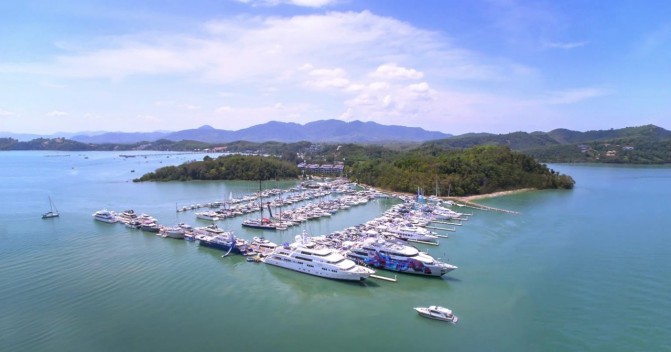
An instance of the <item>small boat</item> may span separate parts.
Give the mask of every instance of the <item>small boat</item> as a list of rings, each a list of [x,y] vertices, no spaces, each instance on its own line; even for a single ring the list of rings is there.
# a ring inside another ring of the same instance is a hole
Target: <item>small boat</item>
[[[59,217],[59,215],[58,211],[52,201],[50,197],[49,196],[50,211],[42,214],[42,219],[46,219],[50,218]]]
[[[453,314],[451,310],[440,306],[431,306],[427,307],[415,307],[414,309],[422,316],[427,318],[439,320],[453,323],[457,323],[458,317]]]

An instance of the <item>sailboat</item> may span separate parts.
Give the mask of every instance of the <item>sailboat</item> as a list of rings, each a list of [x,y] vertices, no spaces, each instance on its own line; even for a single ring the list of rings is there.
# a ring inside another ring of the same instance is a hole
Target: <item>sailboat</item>
[[[50,211],[43,214],[42,215],[42,219],[46,219],[50,218],[59,217],[59,214],[57,209],[53,203],[50,197],[49,196]]]
[[[268,230],[276,230],[278,224],[274,222],[269,218],[263,218],[263,208],[262,191],[261,180],[259,180],[259,201],[261,216],[259,219],[247,219],[242,222],[242,226],[247,227]],[[270,213],[270,206],[268,203],[268,209]]]

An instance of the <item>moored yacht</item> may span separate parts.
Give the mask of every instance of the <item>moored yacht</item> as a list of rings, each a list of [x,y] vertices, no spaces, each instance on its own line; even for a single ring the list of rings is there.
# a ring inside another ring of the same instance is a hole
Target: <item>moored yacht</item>
[[[457,268],[456,266],[439,261],[426,253],[420,252],[417,248],[398,243],[391,242],[380,238],[368,238],[362,242],[354,243],[346,252],[347,257],[359,263],[374,267],[398,272],[430,276],[441,276]]]
[[[287,243],[274,249],[265,259],[265,263],[312,275],[333,279],[358,281],[363,280],[376,272],[374,270],[358,265],[351,260],[334,250],[323,246],[317,246],[303,235],[298,235],[295,242],[291,244]]]
[[[108,223],[113,223],[117,222],[117,220],[113,212],[106,210],[100,210],[98,211],[97,211],[93,214],[92,215],[95,220]]]
[[[236,237],[233,232],[220,230],[216,232],[207,231],[205,232],[198,232],[194,239],[198,240],[200,245],[225,251],[240,254],[247,254],[249,250],[249,244],[246,240]]]

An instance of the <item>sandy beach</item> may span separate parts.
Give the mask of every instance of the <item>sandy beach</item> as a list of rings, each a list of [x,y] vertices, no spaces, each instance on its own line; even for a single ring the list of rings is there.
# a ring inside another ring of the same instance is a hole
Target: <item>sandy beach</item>
[[[536,190],[533,188],[525,188],[521,189],[496,192],[487,194],[467,196],[465,197],[449,197],[456,201],[461,201],[470,202],[481,199],[485,199],[503,196],[519,193],[531,191]]]

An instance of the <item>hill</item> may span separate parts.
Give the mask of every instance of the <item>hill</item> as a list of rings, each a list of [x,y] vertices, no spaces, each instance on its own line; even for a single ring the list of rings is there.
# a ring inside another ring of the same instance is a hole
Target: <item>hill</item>
[[[597,130],[582,132],[565,129],[556,129],[549,132],[517,132],[506,134],[490,134],[486,133],[461,135],[451,138],[427,142],[423,145],[439,148],[443,150],[464,149],[479,145],[495,145],[506,146],[514,150],[522,152],[545,162],[593,162],[654,164],[661,163],[671,163],[671,151],[668,147],[671,143],[671,131],[652,125],[646,125],[619,129]]]
[[[189,140],[207,143],[228,143],[236,141],[264,142],[269,141],[288,143],[303,141],[308,141],[318,143],[347,143],[422,142],[435,139],[447,138],[452,136],[441,132],[427,131],[421,128],[390,125],[383,125],[373,122],[364,122],[358,121],[346,122],[338,120],[321,120],[308,123],[304,125],[299,124],[274,121],[235,131],[216,129],[207,125],[194,129],[190,129],[173,132],[131,133],[111,132],[94,135],[78,135],[71,138],[77,142],[101,144],[105,143],[130,144],[144,141],[151,142],[161,139],[165,139],[174,141]]]

